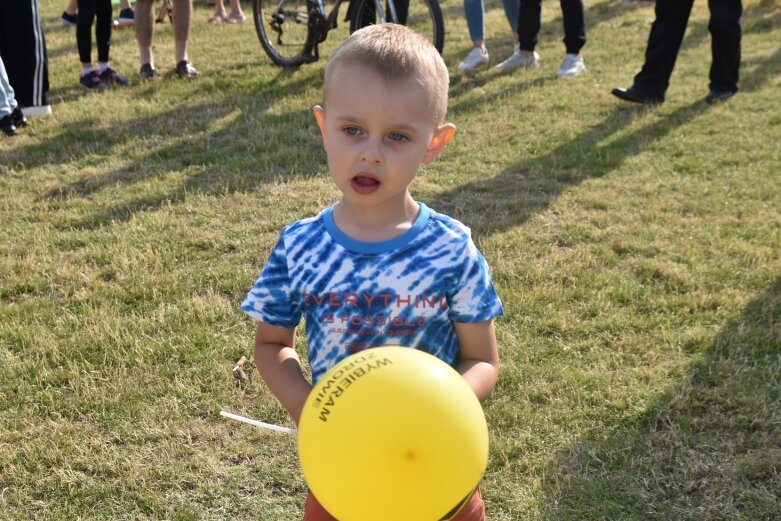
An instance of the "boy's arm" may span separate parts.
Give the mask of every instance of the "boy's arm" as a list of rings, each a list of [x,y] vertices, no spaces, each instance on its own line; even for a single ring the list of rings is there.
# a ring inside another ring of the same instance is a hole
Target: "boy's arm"
[[[493,320],[471,323],[454,323],[459,342],[460,350],[459,360],[456,369],[464,378],[473,390],[481,402],[488,398],[497,381],[499,368],[499,358]]]
[[[270,390],[290,414],[294,421],[298,424],[305,401],[312,387],[303,374],[301,360],[294,348],[295,342],[295,328],[283,328],[264,323],[258,322],[256,330],[255,343],[255,363],[262,378],[268,386]]]

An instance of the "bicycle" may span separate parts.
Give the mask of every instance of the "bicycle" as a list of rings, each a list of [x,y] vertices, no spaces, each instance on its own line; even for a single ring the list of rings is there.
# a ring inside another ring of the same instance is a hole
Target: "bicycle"
[[[372,24],[390,22],[408,26],[430,39],[441,54],[444,43],[444,23],[438,0],[386,0],[387,4],[383,7],[383,0],[334,0],[330,12],[326,13],[325,0],[253,0],[253,15],[257,34],[264,50],[275,64],[284,67],[293,67],[317,61],[319,57],[318,45],[326,40],[329,31],[336,28],[339,8],[344,1],[349,2],[347,16],[350,21],[350,32]]]

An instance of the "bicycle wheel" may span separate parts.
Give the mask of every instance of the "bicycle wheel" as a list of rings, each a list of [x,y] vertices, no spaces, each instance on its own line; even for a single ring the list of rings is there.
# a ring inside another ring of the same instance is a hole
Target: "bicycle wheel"
[[[395,8],[395,19],[388,3],[384,6],[386,21],[408,26],[431,41],[441,55],[444,44],[444,24],[441,9],[437,0],[392,0]],[[375,0],[351,0],[351,11],[350,28],[351,32],[368,25],[380,23],[375,4]]]
[[[308,51],[309,19],[307,0],[253,0],[253,13],[256,31],[262,47],[275,64],[285,67],[292,67],[300,65],[304,60],[304,54]]]

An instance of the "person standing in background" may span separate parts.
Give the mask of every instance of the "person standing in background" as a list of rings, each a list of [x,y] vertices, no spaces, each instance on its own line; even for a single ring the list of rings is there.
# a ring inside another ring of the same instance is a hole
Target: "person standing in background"
[[[109,59],[112,28],[112,7],[111,0],[78,0],[79,12],[76,31],[76,37],[78,50],[82,68],[79,82],[82,88],[89,90],[104,90],[109,85],[129,85],[128,79],[118,73],[110,67]],[[95,34],[98,53],[98,69],[94,69],[91,57],[92,47],[92,40],[91,31],[94,20],[95,24]]]
[[[154,34],[155,19],[154,10],[155,0],[137,0],[135,15],[136,21],[135,25],[136,37],[140,54],[140,75],[143,80],[159,80],[159,74],[155,67],[152,47]],[[193,9],[192,0],[174,0],[172,20],[174,31],[175,53],[176,62],[175,73],[181,78],[193,79],[198,77],[199,73],[190,63],[188,53],[188,43]]]
[[[229,15],[225,8],[224,0],[215,0],[215,15],[209,19],[209,24],[239,24],[246,21],[246,17],[242,10],[239,0],[230,0],[231,12]]]
[[[632,86],[625,88],[615,88],[611,91],[613,95],[625,101],[644,104],[659,104],[664,102],[669,82],[685,32],[693,5],[693,0],[657,0],[655,6],[655,17],[649,36],[645,54],[645,61],[640,72],[635,76]],[[738,90],[742,30],[741,26],[742,6],[741,0],[708,0],[710,17],[708,28],[711,35],[712,60],[709,75],[710,81],[708,94],[705,100],[709,105],[729,100]]]
[[[0,55],[5,65],[10,84],[14,89],[16,100],[26,116],[38,116],[52,113],[48,98],[49,86],[47,50],[40,16],[38,0],[1,0],[0,5]]]
[[[472,72],[478,67],[487,63],[489,59],[489,54],[484,42],[484,19],[485,11],[484,0],[464,0],[464,9],[469,32],[473,47],[462,62],[458,66],[459,71],[467,73]],[[502,0],[505,14],[514,36],[515,51],[518,49],[518,14],[520,7],[520,0]]]
[[[505,72],[514,70],[521,67],[526,68],[538,68],[539,54],[535,51],[541,27],[541,18],[542,0],[522,0],[520,4],[518,27],[519,39],[519,48],[506,60],[495,66],[499,70]],[[570,77],[579,75],[587,71],[580,50],[586,43],[584,6],[582,0],[560,0],[563,19],[565,55],[557,74],[560,77]]]
[[[8,136],[14,136],[17,132],[17,127],[27,126],[27,121],[17,103],[15,99],[15,94],[13,89],[10,85],[8,78],[2,59],[0,57],[0,131]]]

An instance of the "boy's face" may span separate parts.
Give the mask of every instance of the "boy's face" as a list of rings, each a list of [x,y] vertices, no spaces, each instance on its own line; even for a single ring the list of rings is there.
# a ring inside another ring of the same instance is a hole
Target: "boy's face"
[[[429,106],[425,90],[409,81],[389,84],[373,68],[352,64],[342,64],[331,74],[327,87],[325,107],[314,106],[314,113],[321,131],[331,177],[344,196],[342,201],[351,204],[377,206],[406,202],[408,187],[414,178],[420,164],[428,164],[435,160],[454,134],[455,127],[450,124],[438,126],[433,119],[433,108]]]

